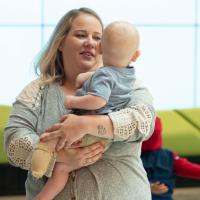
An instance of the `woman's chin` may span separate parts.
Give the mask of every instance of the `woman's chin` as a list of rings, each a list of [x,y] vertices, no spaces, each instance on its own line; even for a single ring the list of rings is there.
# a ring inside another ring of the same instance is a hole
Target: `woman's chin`
[[[81,70],[85,71],[83,72],[91,71],[91,70],[96,68],[96,63],[92,62],[93,63],[83,63],[81,67]]]

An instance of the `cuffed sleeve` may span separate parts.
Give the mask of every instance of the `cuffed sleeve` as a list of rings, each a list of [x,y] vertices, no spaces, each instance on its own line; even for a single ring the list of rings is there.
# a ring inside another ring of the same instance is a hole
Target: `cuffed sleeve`
[[[12,165],[17,166],[23,169],[29,170],[30,166],[32,153],[39,139],[38,133],[36,133],[37,120],[38,120],[39,107],[41,100],[41,92],[42,88],[40,84],[39,80],[36,80],[27,85],[17,98],[15,103],[13,104],[13,108],[11,113],[7,127],[5,128],[4,143],[6,153],[9,161]]]
[[[32,155],[37,145],[39,140],[39,136],[35,134],[32,134],[24,129],[9,129],[8,127],[7,132],[8,134],[11,130],[11,132],[15,132],[18,134],[13,134],[8,141],[8,138],[6,141],[6,146],[5,144],[8,159],[11,164],[15,166],[19,167],[25,170],[30,170],[31,168],[31,163]],[[52,173],[56,160],[56,155],[54,152],[50,161],[46,173],[45,171],[45,176],[50,177],[51,177]]]
[[[29,170],[31,166],[30,166],[32,154],[33,150],[35,146],[35,142],[36,144],[38,140],[36,136],[34,140],[31,136],[32,135],[22,134],[18,134],[17,136],[13,135],[7,143],[6,146],[7,155],[8,159],[12,165],[17,166],[23,169]]]
[[[149,137],[152,132],[154,124],[154,111],[152,107],[144,104],[135,104],[125,109],[115,112],[109,114],[110,117],[112,121],[114,129],[114,141],[131,140],[135,141],[138,140],[143,140]]]

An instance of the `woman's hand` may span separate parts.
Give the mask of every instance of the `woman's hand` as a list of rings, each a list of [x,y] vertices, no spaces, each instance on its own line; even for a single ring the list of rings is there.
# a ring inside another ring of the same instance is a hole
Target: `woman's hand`
[[[157,194],[157,195],[165,193],[168,191],[168,187],[164,184],[159,182],[158,180],[157,182],[153,183],[150,184],[152,194]]]
[[[64,116],[63,116],[60,121],[60,123],[55,124],[51,127],[46,130],[46,132],[41,135],[40,139],[43,143],[44,142],[57,138],[59,138],[58,142],[56,146],[56,150],[58,151],[65,147],[69,147],[75,142],[81,139],[87,132],[87,130],[84,130],[86,127],[84,123],[82,123],[81,118],[82,120],[82,116],[78,116],[73,114],[69,114]]]
[[[67,149],[63,149],[57,153],[57,162],[61,162],[66,164],[68,168],[69,173],[70,172],[74,170],[78,169],[82,167],[90,165],[94,163],[100,159],[101,158],[104,151],[104,148],[102,144],[100,143],[96,143],[89,146],[80,148]]]

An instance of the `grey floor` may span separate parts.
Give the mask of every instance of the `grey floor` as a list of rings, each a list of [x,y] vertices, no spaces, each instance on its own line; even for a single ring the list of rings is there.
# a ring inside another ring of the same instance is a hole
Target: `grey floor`
[[[186,188],[176,189],[174,192],[174,200],[200,200],[200,187],[195,188],[197,187],[193,188]]]
[[[175,189],[174,194],[174,200],[200,200],[200,187],[196,188],[187,188]],[[0,200],[25,200],[25,197],[23,196],[13,196],[1,197],[0,195]]]

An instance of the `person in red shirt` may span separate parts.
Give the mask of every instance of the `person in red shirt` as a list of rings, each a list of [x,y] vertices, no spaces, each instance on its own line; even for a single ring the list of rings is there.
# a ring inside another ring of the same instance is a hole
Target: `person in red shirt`
[[[143,162],[144,167],[147,173],[148,178],[150,182],[152,195],[152,200],[172,200],[172,196],[175,185],[175,180],[176,176],[186,177],[187,178],[200,179],[200,165],[190,162],[188,159],[180,157],[176,153],[162,147],[162,126],[160,118],[157,117],[155,123],[155,127],[154,131],[152,135],[148,140],[143,142],[142,147],[142,153],[141,157]]]

